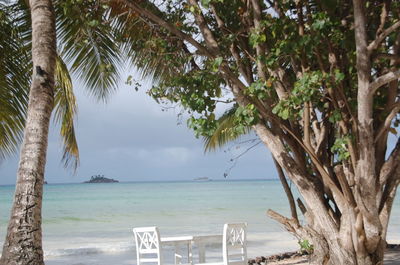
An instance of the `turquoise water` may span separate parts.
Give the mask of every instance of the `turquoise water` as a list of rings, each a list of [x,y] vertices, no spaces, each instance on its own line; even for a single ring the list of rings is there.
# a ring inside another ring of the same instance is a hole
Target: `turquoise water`
[[[43,212],[43,236],[46,264],[54,265],[59,264],[135,264],[135,249],[132,228],[142,226],[159,226],[161,236],[220,234],[224,223],[235,222],[248,222],[249,257],[272,254],[278,252],[297,249],[297,241],[276,223],[266,216],[266,210],[270,208],[288,216],[289,211],[286,198],[278,181],[258,180],[254,181],[219,181],[197,182],[159,182],[137,183],[85,184],[45,185]],[[10,186],[0,186],[0,244],[2,245],[9,216],[14,188]],[[393,210],[388,236],[389,240],[400,240],[400,201],[398,197]]]

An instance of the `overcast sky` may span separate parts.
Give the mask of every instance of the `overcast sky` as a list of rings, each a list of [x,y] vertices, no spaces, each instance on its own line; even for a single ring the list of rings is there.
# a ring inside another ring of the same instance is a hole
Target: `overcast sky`
[[[146,86],[142,87],[138,92],[121,81],[117,92],[112,96],[107,104],[99,103],[89,96],[79,84],[75,84],[75,91],[78,103],[78,115],[76,125],[76,130],[80,153],[80,166],[74,176],[71,171],[64,169],[60,161],[62,154],[62,147],[58,129],[51,125],[50,133],[47,163],[45,177],[49,183],[68,183],[81,182],[90,178],[90,176],[100,174],[123,181],[187,180],[191,180],[199,177],[208,177],[214,179],[224,179],[223,175],[235,162],[229,161],[244,151],[249,145],[238,148],[233,144],[217,152],[204,154],[202,140],[195,138],[193,132],[187,128],[185,119],[179,126],[177,118],[177,111],[171,110],[166,111],[145,93]],[[239,158],[230,172],[227,179],[263,179],[277,178],[268,150],[260,144]],[[0,185],[14,184],[16,179],[16,172],[18,164],[18,155],[0,163]]]

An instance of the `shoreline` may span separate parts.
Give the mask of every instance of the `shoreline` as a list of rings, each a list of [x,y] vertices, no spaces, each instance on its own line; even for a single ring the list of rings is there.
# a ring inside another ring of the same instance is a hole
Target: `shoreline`
[[[45,264],[52,265],[80,265],[99,264],[103,265],[116,264],[136,264],[136,254],[134,249],[130,249],[127,251],[112,253],[88,253],[85,255],[78,258],[76,255],[75,257],[67,255],[62,257],[58,257],[54,259],[47,259]],[[309,265],[308,255],[300,254],[295,251],[289,251],[287,252],[281,252],[280,254],[268,255],[250,259],[248,265]],[[390,244],[385,254],[385,265],[400,265],[400,244]],[[220,255],[211,257],[213,262],[219,261],[222,257]],[[166,264],[173,264],[173,260],[166,260]]]

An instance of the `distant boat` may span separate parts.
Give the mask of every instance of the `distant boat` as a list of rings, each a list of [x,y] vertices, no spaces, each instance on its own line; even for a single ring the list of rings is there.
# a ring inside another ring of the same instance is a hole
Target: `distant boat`
[[[97,175],[95,176],[91,176],[91,179],[88,181],[82,182],[85,183],[118,183],[119,181],[117,180],[104,177],[104,175]]]
[[[211,181],[213,180],[207,177],[198,177],[200,178],[195,178],[194,181]]]

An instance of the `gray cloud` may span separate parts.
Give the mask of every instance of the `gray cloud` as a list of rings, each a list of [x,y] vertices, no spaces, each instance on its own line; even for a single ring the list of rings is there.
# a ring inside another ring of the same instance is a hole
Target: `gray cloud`
[[[47,164],[46,171],[46,179],[51,183],[80,182],[95,174],[102,174],[124,181],[160,180],[191,180],[197,177],[207,176],[216,179],[223,179],[223,173],[234,164],[230,159],[239,155],[246,149],[226,148],[213,153],[204,154],[201,139],[195,139],[193,132],[186,127],[185,119],[181,125],[177,118],[177,110],[162,111],[161,107],[145,93],[145,87],[137,92],[121,82],[119,90],[112,96],[107,104],[98,103],[87,95],[78,84],[75,85],[79,111],[76,126],[76,131],[80,149],[81,163],[76,175],[72,175],[70,171],[65,170],[60,162],[62,146],[57,128],[53,125],[50,132]],[[274,178],[275,174],[269,153],[264,146],[259,145],[238,160],[235,167],[231,170],[228,178],[236,179],[251,178]],[[3,162],[0,166],[0,184],[14,184],[15,180],[18,158],[14,157]]]

